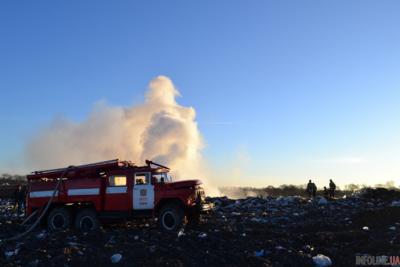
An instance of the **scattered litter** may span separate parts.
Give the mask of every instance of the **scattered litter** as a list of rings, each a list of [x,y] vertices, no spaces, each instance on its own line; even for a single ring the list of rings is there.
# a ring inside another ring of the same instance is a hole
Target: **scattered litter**
[[[319,197],[319,199],[317,203],[320,205],[324,205],[328,204],[328,203],[327,199],[323,197]]]
[[[265,250],[263,249],[259,251],[255,251],[254,254],[255,257],[264,257],[265,255]]]
[[[178,238],[180,238],[180,237],[185,235],[184,230],[181,229],[178,233]]]
[[[35,267],[39,266],[39,260],[37,259],[34,260],[28,263],[28,267]]]
[[[8,258],[18,255],[19,250],[17,247],[15,250],[7,251],[4,253],[6,258]]]
[[[319,255],[315,256],[312,258],[315,265],[319,267],[324,267],[333,265],[332,264],[332,262],[330,258],[322,254],[317,254]]]
[[[207,234],[203,232],[204,233],[201,233],[197,236],[202,239],[203,239],[207,237]]]
[[[118,253],[111,256],[111,262],[115,264],[116,263],[120,262],[122,258],[122,255]]]
[[[40,232],[40,233],[36,235],[36,238],[41,239],[43,239],[47,236],[46,231],[44,231]]]
[[[54,266],[65,259],[64,266],[84,265],[88,257],[100,265],[113,265],[124,264],[129,261],[127,251],[133,255],[142,255],[135,258],[135,266],[156,265],[169,257],[171,250],[182,256],[171,265],[194,265],[245,266],[249,264],[247,256],[251,256],[257,265],[286,266],[328,266],[329,261],[316,253],[329,254],[331,266],[348,266],[344,253],[354,256],[354,251],[374,251],[374,245],[367,242],[350,242],[345,246],[343,240],[354,240],[359,237],[360,231],[367,235],[374,234],[376,222],[368,219],[377,217],[385,232],[370,236],[375,241],[388,246],[381,249],[390,249],[400,244],[400,221],[398,215],[400,211],[389,206],[396,206],[400,198],[389,198],[381,199],[379,193],[372,199],[349,194],[344,199],[339,196],[326,204],[317,204],[324,199],[317,197],[310,201],[304,197],[282,197],[266,196],[262,198],[253,196],[238,200],[221,197],[207,198],[217,208],[210,214],[205,214],[199,227],[180,228],[176,233],[167,233],[153,226],[155,221],[145,220],[132,220],[125,224],[113,224],[105,225],[98,232],[83,234],[74,230],[67,230],[53,233],[37,230],[23,240],[24,244],[17,243],[13,246],[3,245],[0,257],[0,266],[6,265],[11,262],[15,265],[36,267],[44,265]],[[14,210],[9,210],[7,200],[0,199],[0,240],[21,232],[25,229],[18,224],[23,220],[16,216]],[[346,231],[341,239],[336,236],[337,230]],[[192,257],[200,251],[207,257]]]
[[[400,207],[400,200],[396,200],[398,201],[392,201],[391,205],[389,206],[394,207]]]
[[[303,249],[307,252],[310,252],[314,250],[314,247],[313,247],[309,245],[305,245],[304,247],[303,245]]]
[[[154,245],[148,247],[150,253],[154,253],[156,250],[156,246]]]

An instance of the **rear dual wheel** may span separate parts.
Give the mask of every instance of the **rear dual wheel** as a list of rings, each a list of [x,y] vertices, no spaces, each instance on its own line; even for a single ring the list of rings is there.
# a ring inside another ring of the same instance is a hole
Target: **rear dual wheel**
[[[49,214],[47,218],[47,226],[49,231],[59,231],[64,230],[70,227],[71,221],[71,214],[66,208],[62,207],[60,208],[54,208]]]
[[[60,231],[71,227],[71,214],[66,207],[61,207],[59,208],[55,208],[52,210],[47,218],[47,226],[49,231]],[[99,229],[99,223],[96,212],[92,209],[82,209],[77,212],[74,224],[75,228],[85,232],[93,231]]]
[[[81,209],[77,214],[75,220],[75,228],[80,230],[83,232],[88,232],[97,230],[99,227],[99,221],[98,221],[96,212],[92,209]]]

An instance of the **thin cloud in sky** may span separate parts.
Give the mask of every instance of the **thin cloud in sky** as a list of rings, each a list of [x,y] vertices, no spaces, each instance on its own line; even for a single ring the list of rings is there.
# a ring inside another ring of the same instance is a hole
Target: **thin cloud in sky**
[[[214,122],[203,122],[200,124],[207,125],[228,125],[226,126],[230,125],[234,125],[238,123],[226,121],[216,121]]]
[[[367,162],[367,160],[363,158],[355,157],[333,157],[335,158],[330,158],[316,159],[312,161],[315,162],[330,164],[358,164]]]

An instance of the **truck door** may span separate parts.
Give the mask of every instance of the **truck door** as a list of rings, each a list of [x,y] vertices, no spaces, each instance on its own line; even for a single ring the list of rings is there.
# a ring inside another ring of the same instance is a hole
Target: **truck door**
[[[151,184],[151,173],[149,172],[142,172],[138,173],[135,173],[134,177],[133,198],[133,209],[138,210],[153,209],[154,207],[154,185]]]
[[[111,172],[107,178],[105,192],[105,211],[128,211],[132,208],[129,200],[130,198],[130,194],[128,191],[128,183],[130,176],[123,172],[113,171],[115,172]]]

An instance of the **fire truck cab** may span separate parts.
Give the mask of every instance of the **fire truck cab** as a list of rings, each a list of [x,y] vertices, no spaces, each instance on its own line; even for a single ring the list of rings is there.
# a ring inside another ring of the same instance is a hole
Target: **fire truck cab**
[[[52,170],[36,171],[27,176],[28,183],[27,210],[28,216],[34,212],[40,214],[45,211],[44,220],[49,230],[59,230],[74,226],[78,229],[85,231],[95,230],[100,226],[100,222],[107,219],[130,219],[136,217],[153,217],[158,219],[159,224],[163,229],[171,231],[178,229],[184,222],[186,217],[188,222],[194,224],[198,223],[201,213],[211,210],[210,204],[205,203],[205,195],[200,180],[188,180],[173,182],[169,172],[169,168],[147,160],[145,166],[138,166],[129,161],[121,161],[116,159],[107,161]],[[49,208],[44,210],[48,204]]]

